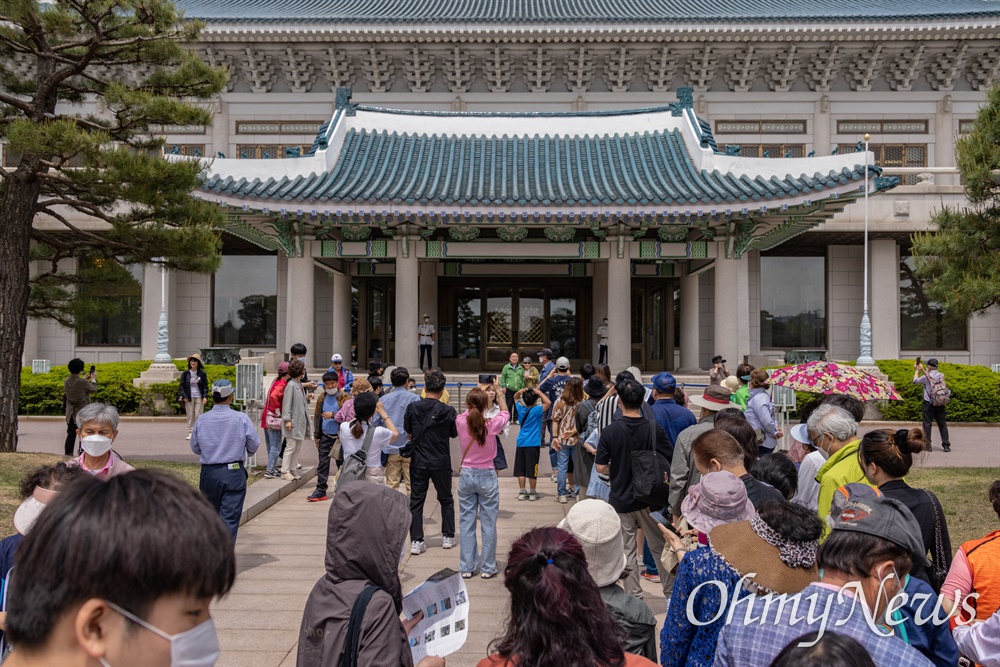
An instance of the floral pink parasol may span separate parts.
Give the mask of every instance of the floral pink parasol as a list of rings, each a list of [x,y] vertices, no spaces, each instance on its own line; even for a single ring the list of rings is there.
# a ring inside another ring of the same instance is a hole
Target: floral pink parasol
[[[797,391],[826,394],[843,394],[852,396],[862,401],[879,400],[903,400],[900,395],[893,386],[876,377],[854,367],[823,361],[813,361],[807,363],[781,368],[771,372],[770,377],[771,384],[792,388]]]

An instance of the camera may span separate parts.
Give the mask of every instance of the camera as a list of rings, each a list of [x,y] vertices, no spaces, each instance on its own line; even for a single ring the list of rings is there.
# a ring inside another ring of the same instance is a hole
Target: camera
[[[89,374],[93,375],[96,371],[96,367],[95,365],[91,365],[89,370]]]
[[[478,377],[478,382],[481,384],[492,384],[496,378],[496,375],[490,374],[480,374]]]

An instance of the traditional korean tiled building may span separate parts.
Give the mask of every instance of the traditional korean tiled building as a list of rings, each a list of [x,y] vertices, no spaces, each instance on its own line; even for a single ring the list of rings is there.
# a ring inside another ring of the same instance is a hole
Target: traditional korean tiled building
[[[206,60],[231,68],[228,88],[215,103],[212,128],[163,127],[170,153],[214,159],[199,195],[229,210],[222,268],[216,275],[170,274],[167,286],[172,355],[181,356],[208,346],[284,351],[302,341],[321,367],[333,352],[416,367],[418,318],[428,312],[438,329],[435,362],[447,370],[475,371],[499,367],[512,349],[533,353],[544,345],[575,360],[596,358],[596,328],[608,315],[613,370],[634,363],[644,370],[705,368],[716,352],[729,358],[780,356],[784,350],[825,350],[830,358],[857,358],[863,297],[865,163],[869,161],[869,299],[875,359],[928,355],[965,363],[1000,363],[1000,313],[960,321],[927,300],[911,273],[910,234],[926,229],[933,209],[965,201],[954,168],[954,145],[1000,72],[1000,4],[978,0],[889,2],[853,0],[615,1],[325,0],[181,0],[188,16],[207,22],[198,50]],[[25,358],[152,358],[160,306],[160,275],[152,268],[138,274],[132,315],[73,334],[47,322],[32,322]],[[857,150],[864,134],[871,134],[870,153]]]

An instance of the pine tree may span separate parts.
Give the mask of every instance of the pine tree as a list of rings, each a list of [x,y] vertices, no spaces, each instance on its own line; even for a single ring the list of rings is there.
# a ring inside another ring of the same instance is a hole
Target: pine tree
[[[924,291],[929,297],[945,306],[950,314],[961,317],[982,313],[991,307],[1000,304],[1000,86],[994,86],[989,90],[986,104],[980,109],[971,132],[960,137],[956,144],[957,163],[970,204],[960,209],[945,207],[933,216],[932,223],[938,230],[933,233],[918,233],[913,236],[913,254],[916,260],[917,276],[929,280]]]
[[[159,125],[210,125],[210,100],[224,87],[227,73],[203,64],[186,45],[196,40],[202,26],[184,19],[171,0],[62,0],[43,4],[35,0],[0,0],[0,139],[4,144],[6,169],[0,168],[0,441],[0,451],[15,451],[20,373],[27,317],[50,317],[69,327],[86,308],[79,302],[77,286],[88,274],[65,269],[81,260],[101,259],[125,266],[159,260],[169,268],[205,272],[218,268],[220,249],[218,226],[224,213],[218,207],[191,197],[204,168],[195,161],[168,161],[161,156],[162,140],[155,137]],[[29,261],[43,268],[29,279]]]

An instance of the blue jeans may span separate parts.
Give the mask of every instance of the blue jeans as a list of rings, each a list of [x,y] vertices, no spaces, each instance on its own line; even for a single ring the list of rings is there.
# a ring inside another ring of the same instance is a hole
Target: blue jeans
[[[476,538],[477,508],[482,534],[481,571],[485,573],[496,573],[497,523],[500,495],[496,471],[492,469],[483,469],[461,468],[458,484],[460,548],[460,571],[465,572],[474,572],[480,563]]]
[[[282,431],[276,430],[264,430],[267,451],[267,455],[268,461],[266,470],[274,471],[281,453]]]
[[[567,478],[569,466],[574,456],[577,445],[564,446],[557,452],[557,491],[559,496],[567,495]]]
[[[648,573],[655,575],[659,574],[655,559],[653,558],[648,541],[644,540],[643,557],[643,563]]]

